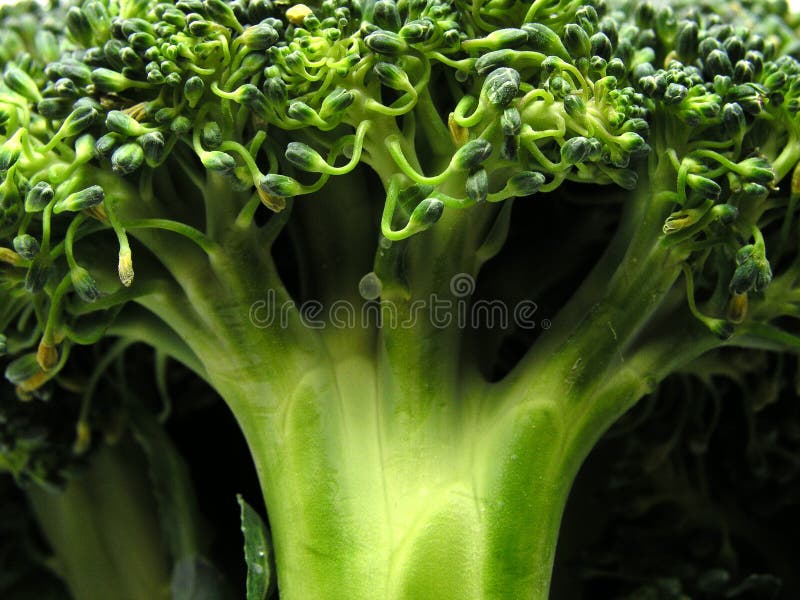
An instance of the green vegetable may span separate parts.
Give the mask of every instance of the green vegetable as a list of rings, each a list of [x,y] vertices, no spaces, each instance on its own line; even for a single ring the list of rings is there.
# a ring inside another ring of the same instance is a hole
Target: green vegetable
[[[70,369],[70,350],[109,336],[146,343],[187,366],[219,392],[242,428],[262,487],[281,599],[547,598],[561,516],[573,479],[598,437],[667,377],[724,347],[797,353],[800,170],[800,70],[797,23],[782,3],[694,5],[682,0],[659,6],[625,2],[411,2],[338,0],[312,4],[183,0],[179,2],[91,0],[52,8],[61,27],[39,25],[42,9],[26,4],[2,12],[0,107],[0,321],[9,382],[24,401],[46,395]],[[253,547],[267,552],[267,536],[243,503],[250,597],[264,597],[271,562],[254,559]],[[527,226],[520,213],[552,233],[521,254],[505,238]],[[188,561],[172,583],[183,595],[202,579],[200,563]],[[530,334],[524,349],[508,358],[509,324]],[[554,296],[560,302],[532,322],[520,308]],[[77,450],[86,450],[86,423],[78,419]],[[530,217],[550,202],[561,216]]]

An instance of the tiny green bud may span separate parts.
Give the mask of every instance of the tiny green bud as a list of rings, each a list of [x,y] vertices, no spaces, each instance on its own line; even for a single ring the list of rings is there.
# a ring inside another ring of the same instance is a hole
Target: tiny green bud
[[[563,38],[564,45],[573,58],[587,57],[590,55],[591,47],[591,43],[587,34],[578,24],[570,23],[565,26]]]
[[[281,198],[288,198],[300,194],[302,190],[300,183],[288,176],[277,174],[267,174],[262,177],[258,184],[259,189],[270,195]]]
[[[103,188],[97,184],[76,192],[72,193],[65,198],[56,202],[53,208],[53,213],[58,214],[65,212],[78,212],[95,207],[102,203],[105,197]]]
[[[714,218],[720,222],[723,225],[727,226],[733,223],[737,218],[739,213],[738,208],[730,204],[718,204],[713,207],[711,211]]]
[[[592,145],[589,139],[581,136],[577,136],[567,140],[561,147],[561,157],[564,162],[572,165],[582,163],[588,159],[592,150]]]
[[[740,60],[735,64],[733,79],[735,83],[744,83],[753,81],[755,77],[755,69],[751,62],[746,60]]]
[[[223,135],[219,124],[215,121],[208,121],[203,126],[201,133],[201,139],[203,146],[212,150],[217,148],[223,143]]]
[[[37,239],[28,234],[17,235],[13,240],[13,246],[16,252],[26,260],[33,260],[40,251],[40,245]]]
[[[610,77],[619,78],[624,78],[627,73],[627,68],[622,60],[618,58],[614,58],[607,62],[606,71],[606,75]]]
[[[319,173],[325,173],[328,169],[329,165],[318,152],[306,144],[299,142],[289,142],[285,155],[288,161],[303,171]]]
[[[41,101],[42,97],[36,84],[26,72],[10,63],[3,74],[3,79],[8,88],[32,102],[36,103]]]
[[[783,87],[786,82],[786,72],[780,70],[773,73],[767,77],[764,81],[764,85],[768,88],[773,91],[778,90]]]
[[[111,157],[112,170],[116,173],[122,175],[127,175],[134,172],[139,169],[144,161],[144,152],[141,146],[133,142],[129,142],[118,147],[113,153]]]
[[[503,134],[507,136],[515,136],[520,134],[522,126],[521,115],[519,111],[516,107],[511,106],[505,109],[500,120]]]
[[[1,333],[0,334],[0,357],[5,355],[7,352],[7,340],[6,336]]]
[[[687,229],[695,225],[705,216],[708,211],[709,206],[703,206],[705,207],[684,209],[674,212],[668,216],[663,225],[662,230],[665,235],[670,235],[678,233]]]
[[[306,124],[313,124],[318,118],[318,116],[312,108],[302,101],[294,101],[289,106],[287,110],[287,115],[291,118]]]
[[[398,56],[404,54],[408,49],[408,45],[400,35],[386,31],[376,31],[365,37],[364,42],[370,50],[379,54],[390,56]]]
[[[739,249],[736,256],[737,267],[731,280],[729,287],[732,294],[742,294],[751,290],[758,292],[766,288],[772,280],[772,273],[770,265],[761,247],[751,244]]]
[[[272,46],[278,42],[279,38],[279,34],[271,25],[262,22],[256,25],[249,27],[243,31],[238,40],[247,47],[252,50],[264,50]]]
[[[414,184],[398,192],[398,202],[403,209],[406,215],[410,215],[419,203],[434,191],[434,187],[426,184]]]
[[[737,171],[745,178],[759,184],[766,185],[771,185],[774,181],[775,177],[775,173],[769,162],[762,158],[756,157],[752,157],[739,162]]]
[[[572,87],[566,79],[557,75],[550,78],[549,83],[549,88],[552,94],[558,98],[562,99],[572,92]]]
[[[250,84],[244,84],[235,91],[239,97],[239,101],[257,116],[265,116],[268,112],[269,108],[267,99],[263,93],[254,85]]]
[[[93,33],[88,20],[80,8],[73,6],[68,11],[66,17],[66,22],[67,28],[73,39],[83,46],[88,47],[92,45],[92,41]]]
[[[80,85],[87,85],[91,80],[91,71],[90,67],[82,62],[72,59],[63,59],[60,63],[59,76],[67,78]]]
[[[493,71],[486,77],[482,89],[482,96],[486,98],[491,105],[499,108],[503,108],[509,105],[517,95],[519,91],[521,80],[519,72],[512,68],[502,67]]]
[[[688,90],[685,86],[675,83],[670,83],[667,87],[664,93],[664,100],[665,104],[678,104],[684,100],[688,94]]]
[[[170,125],[170,131],[174,134],[178,136],[184,135],[190,131],[192,126],[191,120],[187,117],[183,116],[179,116],[174,119]]]
[[[70,275],[73,287],[75,291],[82,301],[89,303],[96,301],[100,296],[100,292],[95,281],[86,269],[80,266],[76,266],[70,270]]]
[[[100,37],[107,37],[111,26],[111,20],[105,5],[99,1],[92,0],[83,4],[83,12],[91,28]]]
[[[564,108],[568,115],[577,119],[582,119],[586,113],[586,105],[584,101],[580,96],[573,94],[569,94],[564,97],[563,102]]]
[[[545,177],[542,173],[530,171],[523,171],[513,175],[507,182],[506,187],[514,196],[521,197],[532,195],[537,192],[545,182]]]
[[[609,60],[613,52],[612,43],[604,32],[598,32],[590,37],[590,55],[594,57],[599,57],[605,60]]]
[[[373,70],[381,84],[392,89],[403,91],[409,90],[412,87],[407,75],[400,67],[394,64],[386,62],[377,62],[373,68]]]
[[[91,79],[97,91],[108,93],[109,92],[120,92],[132,87],[141,87],[145,82],[139,82],[129,79],[125,75],[109,69],[100,67],[93,70],[91,74]]]
[[[481,164],[491,155],[493,148],[491,143],[484,139],[474,139],[469,141],[455,152],[450,162],[450,167],[457,171],[469,171]]]
[[[205,86],[204,82],[199,76],[192,76],[185,81],[184,88],[184,95],[190,107],[194,108],[202,98]]]
[[[76,98],[80,95],[80,91],[73,81],[67,78],[60,78],[53,85],[56,93],[60,96],[68,98]]]
[[[155,45],[156,41],[154,36],[146,32],[138,32],[128,37],[128,42],[133,50],[137,52],[142,53],[149,48]]]
[[[222,172],[224,173],[233,171],[236,166],[236,161],[231,155],[220,151],[209,151],[207,152],[203,152],[200,156],[201,161],[205,168],[212,171]]]
[[[751,182],[746,182],[741,188],[739,192],[741,194],[742,198],[750,202],[760,202],[766,199],[769,194],[769,190],[763,185]]]
[[[14,144],[0,146],[0,171],[5,171],[17,162],[21,154],[21,146]]]
[[[26,195],[25,202],[25,210],[30,213],[41,212],[50,202],[54,196],[54,191],[50,184],[41,180],[31,188]]]
[[[728,103],[723,106],[722,113],[722,120],[723,126],[727,134],[730,136],[736,135],[743,131],[746,125],[744,112],[741,106],[737,103]]]
[[[525,30],[514,28],[504,28],[492,31],[486,37],[467,40],[462,43],[462,47],[468,51],[493,50],[506,48],[511,49],[518,47],[524,44],[528,41],[528,35]]]
[[[398,31],[401,26],[401,21],[397,6],[394,0],[378,0],[375,4],[373,17],[376,24],[382,29],[394,32]]]
[[[431,227],[440,219],[444,209],[444,205],[440,200],[433,198],[426,198],[415,208],[409,219],[408,230],[415,233],[423,231]]]
[[[244,78],[248,78],[255,74],[264,67],[268,60],[266,53],[252,52],[243,57],[236,74]]]
[[[488,195],[489,187],[488,175],[485,168],[478,168],[468,175],[466,182],[466,192],[468,197],[476,203],[485,201]]]
[[[128,136],[139,136],[149,132],[148,128],[143,126],[135,119],[129,115],[119,110],[112,110],[107,114],[105,123],[107,128],[112,131]]]
[[[34,45],[39,55],[45,63],[49,63],[56,62],[61,54],[58,41],[55,35],[51,31],[44,29],[38,29],[35,34],[34,39]]]
[[[50,262],[44,254],[40,253],[35,258],[29,267],[27,272],[24,286],[27,292],[31,294],[35,294],[41,291],[46,285],[52,271]]]
[[[411,44],[416,44],[428,41],[434,34],[436,27],[431,18],[422,18],[407,22],[399,31],[399,34],[402,39]]]
[[[91,159],[94,155],[95,139],[92,135],[87,133],[80,136],[76,139],[74,144],[75,154],[75,160],[79,162],[83,162]]]
[[[684,21],[679,26],[675,44],[679,55],[683,61],[690,62],[696,57],[699,31],[697,23],[693,21]]]
[[[77,135],[94,123],[100,114],[92,107],[83,105],[75,109],[65,120],[62,126],[62,129],[66,137]]]
[[[165,146],[165,141],[161,132],[155,131],[140,136],[137,141],[143,150],[146,163],[151,167],[157,166],[163,158]]]
[[[520,144],[518,136],[514,135],[506,135],[504,137],[502,146],[500,152],[502,159],[514,162],[518,160],[519,156],[519,150]]]
[[[220,23],[237,31],[241,31],[242,27],[236,17],[234,12],[229,4],[222,0],[204,0],[203,3],[208,14],[215,22]]]
[[[51,98],[43,98],[37,105],[37,112],[44,117],[48,119],[60,119],[66,117],[69,113],[72,107],[73,103],[71,99],[62,97],[53,97]]]
[[[539,52],[548,56],[556,56],[565,60],[571,60],[569,53],[556,33],[545,25],[538,23],[527,23],[522,25],[522,29],[528,34],[528,44],[532,50]]]
[[[273,104],[280,106],[285,105],[288,100],[288,91],[285,82],[278,77],[272,77],[267,79],[264,85],[264,92]]]
[[[41,367],[40,367],[35,353],[28,353],[14,360],[6,367],[5,374],[5,378],[11,383],[15,385],[19,385],[31,379],[41,373]]]
[[[729,76],[733,74],[733,68],[726,52],[720,49],[714,49],[705,57],[705,70],[710,77],[714,77],[716,75],[722,75]]]
[[[97,139],[94,145],[94,149],[95,157],[99,159],[108,158],[119,143],[123,141],[124,137],[118,133],[110,132]]]
[[[355,101],[355,95],[352,91],[337,87],[329,94],[325,96],[321,105],[319,113],[321,118],[327,119],[334,115],[341,114]]]
[[[708,178],[694,174],[689,174],[687,177],[687,183],[690,188],[699,192],[705,198],[709,198],[713,200],[718,199],[722,191],[720,186],[714,181]]]

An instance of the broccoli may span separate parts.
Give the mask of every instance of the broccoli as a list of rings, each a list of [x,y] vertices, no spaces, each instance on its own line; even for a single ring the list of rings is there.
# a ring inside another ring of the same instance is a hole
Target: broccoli
[[[219,393],[242,428],[262,486],[281,598],[546,598],[564,503],[580,465],[603,432],[668,376],[721,348],[798,352],[799,261],[796,216],[800,194],[800,36],[784,2],[704,4],[558,0],[363,0],[296,4],[266,0],[85,0],[41,8],[29,4],[3,9],[0,36],[0,174],[0,349],[9,356],[4,374],[20,398],[43,412],[74,351],[105,338],[145,343],[193,370]],[[504,247],[510,230],[537,225],[552,234],[521,254]],[[79,449],[102,431],[85,405],[74,421]],[[11,441],[5,446],[17,453],[16,475],[41,472]],[[558,297],[558,311],[539,319],[536,301]],[[521,349],[508,342],[518,332],[529,332]],[[552,202],[565,209],[561,217],[543,209]]]

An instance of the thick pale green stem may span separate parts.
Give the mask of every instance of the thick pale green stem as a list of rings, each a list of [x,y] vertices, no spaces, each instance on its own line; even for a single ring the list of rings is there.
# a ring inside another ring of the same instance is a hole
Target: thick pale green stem
[[[546,599],[562,511],[573,479],[585,455],[600,432],[586,435],[593,425],[564,410],[555,384],[550,395],[515,405],[503,404],[492,386],[482,385],[457,396],[439,396],[434,389],[419,398],[400,398],[382,384],[380,367],[374,357],[350,357],[342,362],[319,360],[317,368],[307,370],[287,396],[274,397],[275,385],[261,382],[255,371],[217,385],[241,423],[261,479],[274,543],[281,599],[323,600],[329,598],[408,600],[480,600],[514,598]],[[637,381],[613,391],[618,394],[641,395],[641,384]],[[420,408],[413,416],[397,410],[410,405]]]
[[[35,514],[56,556],[56,568],[65,581],[76,600],[107,600],[111,594],[117,600],[169,600],[170,563],[161,538],[155,501],[151,494],[143,459],[136,448],[126,442],[125,447],[105,448],[94,458],[87,472],[72,480],[64,491],[56,493],[33,488],[27,492]]]

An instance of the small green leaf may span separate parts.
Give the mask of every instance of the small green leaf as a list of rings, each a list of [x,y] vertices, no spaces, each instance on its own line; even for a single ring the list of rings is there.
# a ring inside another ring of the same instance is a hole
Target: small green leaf
[[[269,534],[261,517],[253,508],[248,505],[241,495],[236,495],[241,508],[241,527],[244,537],[245,560],[247,565],[246,600],[264,600],[268,597],[272,576],[270,545]]]

